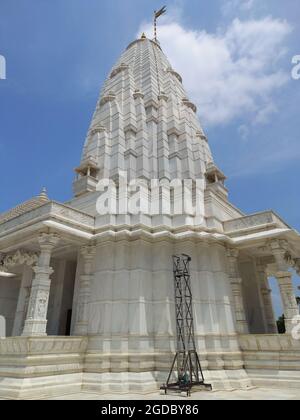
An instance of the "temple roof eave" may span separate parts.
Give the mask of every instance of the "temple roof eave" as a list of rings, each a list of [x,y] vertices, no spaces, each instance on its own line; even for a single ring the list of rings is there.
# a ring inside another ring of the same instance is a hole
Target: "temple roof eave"
[[[230,220],[223,222],[223,231],[203,226],[182,226],[178,228],[172,228],[168,226],[160,226],[152,227],[138,223],[134,225],[110,224],[96,226],[96,218],[86,213],[54,201],[49,201],[40,207],[0,224],[0,251],[4,252],[13,247],[18,248],[22,243],[32,240],[42,231],[49,230],[59,234],[74,244],[92,241],[106,241],[127,239],[132,240],[142,239],[151,241],[169,240],[174,241],[185,240],[217,242],[241,249],[252,249],[262,247],[267,241],[277,238],[284,239],[290,242],[300,256],[300,234],[292,229],[275,213],[271,211],[263,212]]]

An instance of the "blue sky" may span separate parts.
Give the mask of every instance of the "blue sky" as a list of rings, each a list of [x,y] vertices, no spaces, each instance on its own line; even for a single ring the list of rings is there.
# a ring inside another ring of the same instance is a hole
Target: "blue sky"
[[[299,129],[300,81],[291,79],[292,57],[300,54],[300,0],[213,0],[209,2],[197,0],[168,1],[140,0],[30,0],[0,0],[0,54],[5,57],[7,65],[7,80],[0,80],[0,153],[1,189],[0,212],[5,210],[39,193],[42,187],[46,185],[50,198],[65,202],[72,194],[73,168],[78,165],[85,136],[103,81],[122,51],[144,28],[147,32],[153,11],[164,4],[168,5],[169,15],[161,21],[161,42],[173,65],[182,75],[190,97],[198,104],[199,115],[209,139],[216,162],[227,175],[231,201],[247,213],[273,208],[291,225],[300,230],[299,160],[300,156]],[[205,60],[209,53],[215,58]]]

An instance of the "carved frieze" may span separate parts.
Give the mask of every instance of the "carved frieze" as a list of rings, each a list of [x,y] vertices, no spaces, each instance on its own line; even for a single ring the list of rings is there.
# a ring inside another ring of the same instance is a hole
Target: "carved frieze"
[[[17,252],[13,254],[7,255],[2,259],[1,264],[1,265],[4,270],[8,270],[13,267],[21,265],[34,266],[37,264],[38,260],[38,255],[37,253],[33,253],[21,250],[18,250]]]

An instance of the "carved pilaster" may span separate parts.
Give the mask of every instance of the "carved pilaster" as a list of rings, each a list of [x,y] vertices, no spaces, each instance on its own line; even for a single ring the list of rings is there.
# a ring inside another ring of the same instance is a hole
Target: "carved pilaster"
[[[284,240],[274,240],[269,243],[269,247],[273,256],[274,256],[276,263],[278,272],[285,272],[289,270],[290,264],[288,258],[289,253],[288,252],[288,242]]]
[[[227,254],[229,269],[229,276],[232,290],[234,306],[236,320],[237,330],[240,334],[247,334],[249,331],[246,316],[243,298],[242,283],[242,279],[239,272],[238,263],[238,258],[239,252],[235,249],[228,249]]]
[[[88,331],[89,310],[90,296],[90,284],[92,276],[92,265],[95,257],[96,251],[96,246],[83,246],[80,251],[83,261],[83,266],[82,273],[80,277],[79,291],[78,298],[77,306],[76,321],[74,331],[74,335],[78,335],[82,336],[87,335]]]
[[[290,333],[294,327],[293,320],[295,317],[299,316],[299,310],[295,294],[294,289],[292,278],[292,273],[288,272],[277,272],[276,276],[280,290],[284,311],[285,319],[286,333]]]
[[[28,306],[28,309],[22,336],[42,336],[46,335],[47,319],[47,314],[50,290],[51,281],[50,277],[53,272],[52,268],[50,266],[51,253],[59,241],[59,237],[54,234],[41,234],[38,239],[40,248],[41,250],[38,261],[37,266],[33,268],[35,275],[32,284]]]
[[[259,282],[259,286],[262,298],[264,318],[265,318],[266,324],[267,333],[272,334],[277,334],[278,331],[275,318],[272,299],[272,290],[270,289],[268,277],[266,270],[266,266],[259,262],[256,267],[257,269],[257,273]]]
[[[275,258],[277,267],[277,271],[275,275],[278,282],[279,287],[284,311],[286,331],[288,333],[292,332],[293,324],[293,318],[299,315],[299,311],[296,298],[295,296],[292,278],[292,273],[288,270],[293,267],[293,260],[289,251],[288,246],[288,242],[284,240],[275,240],[270,243],[270,247]]]

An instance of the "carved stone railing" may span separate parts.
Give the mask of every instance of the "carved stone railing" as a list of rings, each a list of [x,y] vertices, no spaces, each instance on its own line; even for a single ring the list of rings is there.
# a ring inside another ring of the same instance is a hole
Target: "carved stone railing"
[[[258,213],[224,222],[223,224],[225,233],[232,233],[245,230],[258,228],[267,226],[272,226],[280,228],[289,228],[289,226],[284,223],[273,211],[268,211],[266,212]]]
[[[291,335],[285,334],[273,334],[260,335],[250,334],[248,335],[240,335],[239,340],[240,345],[243,352],[267,352],[290,351],[298,351],[300,356],[300,340],[295,340]]]
[[[95,221],[94,217],[84,213],[80,211],[59,203],[52,201],[33,210],[27,212],[21,215],[0,224],[0,237],[5,235],[9,232],[15,229],[19,229],[30,224],[38,222],[49,219],[56,219],[73,224],[80,225],[81,227],[89,230],[94,228]]]
[[[1,364],[1,357],[6,357],[15,355],[19,356],[24,355],[37,355],[66,354],[82,354],[86,351],[87,345],[87,339],[82,337],[55,337],[49,336],[47,337],[9,337],[4,339],[0,339],[0,366]]]
[[[277,375],[279,371],[289,371],[300,372],[300,340],[296,340],[290,335],[278,335],[241,335],[239,338],[240,345],[243,355],[246,370],[254,370],[258,372],[257,376],[259,377],[259,372],[272,371]],[[300,387],[300,373],[298,373],[297,381]]]

